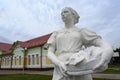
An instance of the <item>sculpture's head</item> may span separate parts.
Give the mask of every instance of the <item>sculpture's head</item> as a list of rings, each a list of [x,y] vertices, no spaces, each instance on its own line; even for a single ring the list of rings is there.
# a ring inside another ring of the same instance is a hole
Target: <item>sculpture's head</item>
[[[65,22],[67,20],[71,20],[71,18],[74,22],[74,24],[78,23],[79,21],[80,16],[78,14],[75,10],[69,7],[66,7],[62,9],[61,16],[63,21]]]

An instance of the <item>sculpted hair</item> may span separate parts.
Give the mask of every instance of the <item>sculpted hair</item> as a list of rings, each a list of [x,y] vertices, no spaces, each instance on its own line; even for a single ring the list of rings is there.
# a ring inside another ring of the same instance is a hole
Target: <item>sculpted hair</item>
[[[74,19],[74,24],[78,23],[79,21],[80,16],[78,14],[75,10],[70,7],[64,7],[70,10],[73,15]]]

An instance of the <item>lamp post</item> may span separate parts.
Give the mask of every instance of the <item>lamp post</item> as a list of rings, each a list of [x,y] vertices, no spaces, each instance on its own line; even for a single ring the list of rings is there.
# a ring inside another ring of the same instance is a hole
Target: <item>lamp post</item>
[[[23,50],[23,76],[25,73],[25,68],[24,70],[25,66],[25,55],[27,48],[23,48],[22,52]]]

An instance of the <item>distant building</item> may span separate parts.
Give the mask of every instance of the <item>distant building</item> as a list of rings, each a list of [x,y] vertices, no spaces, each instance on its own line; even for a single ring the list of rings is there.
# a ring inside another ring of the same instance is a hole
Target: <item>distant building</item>
[[[46,44],[46,43],[49,38],[51,34],[46,34],[48,35],[41,36],[37,38],[36,38],[26,41],[22,42],[24,41],[17,41],[12,44],[2,43],[0,43],[0,68],[3,69],[24,69],[22,68],[27,69],[38,69],[53,68],[53,65],[47,57],[46,55],[47,53],[47,49],[44,48],[44,44]]]
[[[3,43],[0,42],[0,68],[10,68],[11,66],[11,62],[12,54],[10,49],[12,45],[13,44]]]
[[[30,40],[24,41],[17,41],[12,44],[11,44],[0,42],[0,69],[44,69],[53,68],[53,65],[49,59],[48,60],[47,54],[47,50],[48,49],[44,48],[47,41],[51,35],[52,34],[46,34],[48,35],[41,36]],[[112,64],[116,64],[120,63],[120,56],[116,51],[113,56],[110,63]]]
[[[116,65],[119,64],[120,66],[120,57],[119,52],[114,52],[113,57],[111,59],[110,64]]]

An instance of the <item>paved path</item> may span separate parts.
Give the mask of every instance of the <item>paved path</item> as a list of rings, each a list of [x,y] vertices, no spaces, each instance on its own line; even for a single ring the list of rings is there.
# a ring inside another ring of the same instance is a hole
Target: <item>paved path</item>
[[[0,74],[24,74],[22,73],[29,74],[38,74],[51,75],[53,74],[53,70],[44,71],[30,70],[24,70],[26,71],[20,70],[0,70]],[[110,79],[114,79],[112,80],[116,79],[120,80],[120,74],[104,74],[96,73],[98,74],[93,74],[93,77],[95,78],[99,78]]]
[[[40,71],[39,69],[39,71],[35,70],[24,70],[26,71],[20,70],[0,70],[0,74],[39,74],[52,75],[53,71],[53,70],[44,71]]]
[[[110,79],[114,80],[115,79],[120,80],[120,74],[104,74],[96,73],[98,74],[93,74],[94,79],[95,78],[99,78]]]

